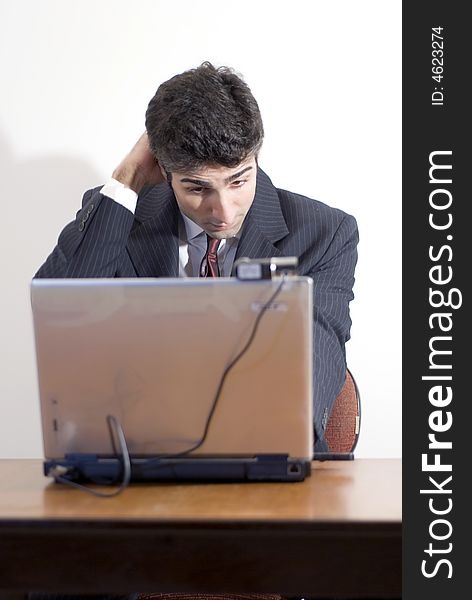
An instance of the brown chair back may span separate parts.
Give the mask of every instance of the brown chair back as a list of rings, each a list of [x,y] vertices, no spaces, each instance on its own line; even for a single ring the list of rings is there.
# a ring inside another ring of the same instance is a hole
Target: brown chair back
[[[346,453],[353,452],[358,440],[360,429],[361,410],[359,392],[354,378],[349,370],[347,370],[345,384],[336,399],[325,432],[325,438],[330,452],[341,453]]]

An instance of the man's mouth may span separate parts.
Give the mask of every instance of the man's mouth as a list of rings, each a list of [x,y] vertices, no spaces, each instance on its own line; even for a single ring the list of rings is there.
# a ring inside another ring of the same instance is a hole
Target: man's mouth
[[[219,224],[212,223],[208,223],[209,227],[220,230],[230,229],[232,226],[231,224],[225,223],[217,223]]]

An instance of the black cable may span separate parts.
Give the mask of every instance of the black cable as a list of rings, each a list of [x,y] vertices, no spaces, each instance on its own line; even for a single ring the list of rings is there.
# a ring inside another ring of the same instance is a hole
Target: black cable
[[[125,436],[121,425],[114,416],[108,415],[106,419],[108,425],[113,448],[115,448],[113,433],[112,429],[114,428],[118,438],[123,464],[123,475],[122,480],[117,488],[110,492],[103,492],[73,481],[59,475],[54,476],[55,481],[62,483],[89,493],[95,496],[102,497],[113,497],[118,495],[128,487],[131,477],[131,461]]]
[[[199,441],[191,447],[183,451],[177,453],[157,456],[149,459],[141,466],[144,468],[148,466],[153,466],[153,464],[167,458],[176,458],[185,456],[202,446],[207,437],[212,418],[216,409],[227,375],[231,370],[239,361],[247,351],[251,345],[254,339],[263,316],[279,294],[285,282],[286,275],[282,273],[282,280],[266,303],[262,307],[255,321],[247,342],[241,351],[230,362],[225,368],[221,377],[212,405],[207,418],[203,434]]]
[[[145,461],[141,466],[142,469],[149,467],[165,458],[176,458],[185,456],[202,446],[207,437],[211,422],[214,414],[227,376],[231,370],[245,354],[252,344],[263,316],[269,308],[281,291],[286,278],[285,274],[282,274],[282,280],[266,303],[262,307],[255,321],[247,342],[241,351],[230,362],[225,368],[221,378],[210,410],[205,425],[203,434],[199,441],[191,447],[178,453],[156,456]],[[131,477],[131,461],[125,435],[121,425],[114,416],[108,415],[107,420],[113,452],[117,455],[113,431],[113,427],[117,435],[123,461],[123,477],[121,482],[117,488],[108,493],[97,490],[73,481],[59,475],[54,476],[56,481],[87,492],[98,497],[111,497],[116,496],[126,489],[129,484]]]

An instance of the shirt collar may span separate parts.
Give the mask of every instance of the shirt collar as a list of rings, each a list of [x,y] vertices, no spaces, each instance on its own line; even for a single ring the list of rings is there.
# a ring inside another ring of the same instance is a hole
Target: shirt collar
[[[199,236],[203,231],[201,227],[181,212],[181,214],[185,228],[187,242]]]

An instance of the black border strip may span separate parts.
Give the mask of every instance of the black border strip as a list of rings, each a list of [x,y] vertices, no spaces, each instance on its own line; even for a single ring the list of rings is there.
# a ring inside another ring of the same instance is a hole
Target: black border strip
[[[470,504],[467,488],[471,434],[466,429],[468,404],[471,396],[468,384],[469,303],[466,291],[470,270],[466,268],[472,253],[469,247],[472,236],[468,206],[471,200],[466,184],[471,168],[467,163],[470,155],[466,139],[471,129],[471,109],[466,110],[471,41],[470,24],[465,14],[465,5],[455,1],[403,3],[403,303],[403,596],[406,600],[463,598],[468,588],[468,534],[470,519],[466,512]],[[439,447],[429,448],[432,434]],[[432,470],[436,460],[442,468],[451,470]]]

